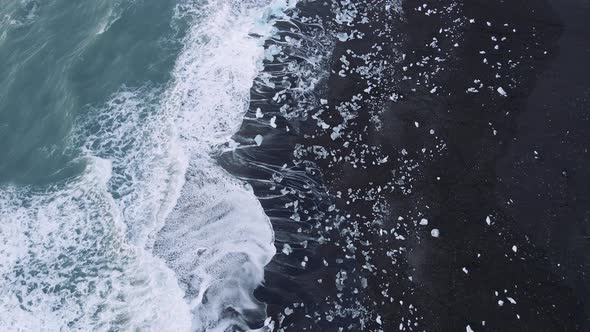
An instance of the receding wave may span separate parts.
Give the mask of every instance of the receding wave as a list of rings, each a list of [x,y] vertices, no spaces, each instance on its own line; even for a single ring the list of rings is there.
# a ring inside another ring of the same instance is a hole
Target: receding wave
[[[0,330],[82,330],[223,331],[229,328],[250,329],[255,322],[259,327],[266,317],[265,306],[253,297],[253,291],[263,280],[265,266],[275,254],[273,231],[268,219],[250,188],[224,171],[212,158],[222,144],[227,143],[239,127],[250,102],[250,90],[267,54],[263,42],[275,33],[274,22],[284,17],[284,10],[296,4],[284,1],[183,1],[174,20],[188,21],[188,29],[169,83],[163,86],[123,87],[103,105],[90,107],[71,135],[72,148],[81,152],[76,162],[85,164],[85,172],[65,182],[42,188],[6,186],[0,187],[0,252],[4,258],[0,265]]]

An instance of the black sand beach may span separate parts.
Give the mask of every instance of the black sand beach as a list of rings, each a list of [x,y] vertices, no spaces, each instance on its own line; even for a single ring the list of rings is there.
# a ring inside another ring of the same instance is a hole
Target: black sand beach
[[[404,2],[400,9],[391,1],[376,1],[332,3],[308,2],[299,5],[300,26],[281,26],[284,35],[313,44],[266,62],[265,72],[286,72],[284,63],[295,63],[309,74],[280,76],[275,85],[259,81],[253,86],[251,110],[235,140],[244,146],[217,158],[228,171],[249,182],[275,228],[277,254],[267,269],[265,285],[255,293],[265,303],[278,331],[590,331],[589,257],[590,235],[590,160],[588,151],[590,140],[590,31],[585,24],[590,15],[590,3],[581,1],[446,1]],[[308,82],[313,78],[319,79],[305,92],[294,88],[296,82]],[[346,21],[343,11],[356,18]],[[264,140],[255,143],[257,134]]]

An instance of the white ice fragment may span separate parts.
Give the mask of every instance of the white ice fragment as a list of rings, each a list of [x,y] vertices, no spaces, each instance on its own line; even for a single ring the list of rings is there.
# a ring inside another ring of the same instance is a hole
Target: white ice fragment
[[[499,306],[503,306],[504,302],[505,301],[499,300],[498,299],[498,304]]]
[[[469,326],[471,325],[467,325],[466,328],[466,332],[474,332],[474,330]]]
[[[436,93],[437,89],[437,87],[434,87],[434,88],[430,90],[431,95],[432,94]]]
[[[377,314],[376,322],[380,325],[382,325],[381,317],[378,315]]]
[[[465,267],[463,267],[462,270],[465,274],[468,274],[468,269]]]
[[[272,128],[276,128],[277,127],[276,122],[276,116],[273,116],[270,121],[270,123],[269,123]]]
[[[264,322],[264,326],[270,326],[270,325],[272,322],[272,317],[267,317]]]
[[[512,246],[512,251],[516,253],[517,251],[517,246],[515,245]]]
[[[292,247],[288,244],[286,242],[283,246],[282,252],[286,255],[287,255],[291,254],[293,250],[292,251]]]
[[[262,112],[260,108],[257,108],[256,111],[256,118],[262,118],[263,116]]]
[[[512,304],[516,304],[517,302],[511,297],[507,297],[507,300]]]
[[[489,225],[491,225],[491,220],[490,216],[487,216],[485,221],[487,221],[485,222]]]
[[[427,225],[428,225],[428,220],[424,218],[422,218],[420,222],[419,223],[419,224],[424,226]]]
[[[506,91],[501,87],[498,87],[497,90],[498,93],[503,96],[506,97],[507,95]]]
[[[430,129],[429,133],[432,135],[435,133],[434,129]]]
[[[341,32],[336,35],[336,36],[341,42],[345,42],[345,41],[349,40],[349,38],[348,34],[344,32]]]
[[[417,129],[419,127],[419,123],[415,121],[414,124]]]
[[[254,139],[255,143],[259,146],[262,144],[263,138],[261,135],[256,135],[256,137]]]
[[[439,237],[440,233],[440,231],[439,230],[435,228],[436,229],[432,229],[431,232],[431,236],[437,238]]]
[[[320,103],[323,105],[324,105],[328,104],[328,100],[324,99],[320,99]]]

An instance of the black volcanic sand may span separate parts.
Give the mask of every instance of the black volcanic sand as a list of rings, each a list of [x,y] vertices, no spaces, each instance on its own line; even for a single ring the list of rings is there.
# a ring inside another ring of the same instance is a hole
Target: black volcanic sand
[[[251,109],[234,139],[244,147],[220,155],[217,160],[231,173],[250,183],[275,228],[277,255],[267,267],[265,284],[254,295],[265,303],[278,331],[589,331],[589,286],[590,202],[589,132],[590,76],[590,32],[584,19],[590,17],[590,6],[573,1],[442,1],[404,2],[402,16],[392,9],[393,1],[303,2],[292,14],[297,23],[278,23],[281,37],[266,44],[284,46],[283,53],[266,62],[264,73],[273,73],[274,78],[254,82]],[[341,33],[362,33],[362,39],[339,41],[337,36]],[[285,36],[303,41],[298,47],[284,45]],[[299,83],[319,79],[313,88],[301,91]],[[253,143],[256,134],[264,138],[260,147]],[[253,328],[263,322],[252,321]]]

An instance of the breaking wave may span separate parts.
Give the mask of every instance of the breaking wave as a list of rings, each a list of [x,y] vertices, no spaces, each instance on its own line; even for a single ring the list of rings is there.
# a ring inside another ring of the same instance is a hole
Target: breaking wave
[[[250,102],[250,90],[267,54],[263,44],[275,31],[274,24],[296,2],[280,1],[209,0],[184,2],[177,7],[175,20],[188,22],[188,29],[169,83],[165,86],[123,87],[102,106],[90,108],[71,135],[71,144],[80,156],[74,161],[85,168],[79,176],[46,187],[4,185],[0,187],[0,256],[0,329],[7,331],[32,331],[81,330],[224,331],[230,328],[249,329],[262,326],[266,317],[265,306],[253,297],[253,291],[263,280],[265,266],[275,254],[273,231],[268,219],[250,188],[224,171],[212,157],[222,144],[228,143],[239,127]]]

